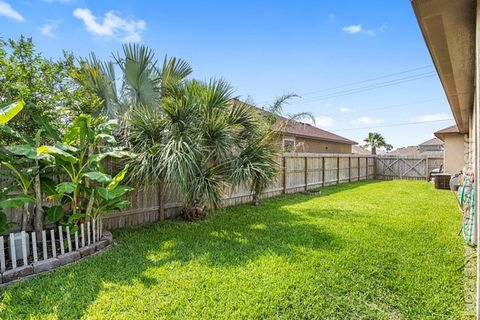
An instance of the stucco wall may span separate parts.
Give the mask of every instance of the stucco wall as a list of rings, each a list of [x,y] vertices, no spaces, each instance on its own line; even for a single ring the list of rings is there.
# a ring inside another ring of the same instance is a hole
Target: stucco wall
[[[285,136],[285,138],[290,139],[295,138],[295,150],[289,150],[289,152],[296,152],[317,153],[337,153],[352,154],[352,145],[334,142],[323,141],[317,140],[298,137],[289,136]],[[279,139],[279,144],[282,145],[282,138]]]
[[[445,136],[444,153],[444,171],[448,173],[456,173],[460,171],[464,166],[464,138],[462,134],[452,135]]]
[[[352,146],[349,144],[344,144],[332,142],[322,141],[310,139],[296,137],[295,152],[322,153],[352,153]]]

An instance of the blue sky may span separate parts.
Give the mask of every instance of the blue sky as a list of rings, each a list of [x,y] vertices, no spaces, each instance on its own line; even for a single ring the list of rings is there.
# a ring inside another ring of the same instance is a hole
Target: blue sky
[[[284,93],[293,92],[303,96],[292,101],[285,111],[289,114],[306,110],[317,116],[317,126],[358,141],[364,140],[369,131],[379,132],[395,147],[414,145],[433,137],[433,132],[453,124],[449,107],[416,21],[409,0],[379,1],[300,0],[296,1],[261,0],[253,1],[182,0],[170,1],[141,1],[31,0],[0,0],[0,36],[4,38],[16,38],[22,34],[34,38],[37,48],[47,57],[58,58],[64,49],[83,57],[93,50],[100,58],[109,59],[112,53],[120,50],[123,42],[139,42],[153,48],[160,60],[165,55],[181,57],[189,62],[194,70],[193,77],[204,80],[214,77],[221,77],[229,81],[236,89],[236,94],[245,99],[249,97],[259,105],[265,105]],[[414,122],[424,123],[402,125]]]

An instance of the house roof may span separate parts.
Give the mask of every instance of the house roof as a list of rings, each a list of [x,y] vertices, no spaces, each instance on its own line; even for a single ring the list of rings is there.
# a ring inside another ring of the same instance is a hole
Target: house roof
[[[360,146],[354,145],[352,147],[352,153],[355,154],[363,154],[368,155],[366,154],[370,154],[372,153],[368,150]]]
[[[434,135],[439,139],[443,141],[444,141],[445,136],[452,135],[456,135],[460,134],[460,132],[456,124],[452,126],[448,127],[435,132]]]
[[[474,94],[475,50],[475,36],[476,6],[477,0],[411,0],[412,5],[426,43],[445,92],[460,133],[467,133],[469,129],[469,117],[473,106]]]
[[[440,139],[435,137],[420,144],[418,145],[421,146],[440,146],[444,145],[444,142]]]
[[[277,122],[273,125],[281,127],[281,131],[284,135],[288,135],[305,138],[324,141],[341,143],[345,144],[356,145],[357,142],[311,125],[306,123],[290,120],[290,121],[286,118],[281,116],[275,115]],[[238,103],[243,103],[251,107],[256,109],[266,116],[272,113],[251,105],[247,103],[241,101],[237,99],[233,99]]]
[[[407,146],[409,147],[404,147],[398,148],[388,153],[390,155],[416,155],[420,154],[418,146]]]
[[[421,156],[438,157],[442,157],[443,155],[443,151],[421,151],[418,146],[410,146],[406,147],[398,148],[388,153],[388,155],[405,156]]]

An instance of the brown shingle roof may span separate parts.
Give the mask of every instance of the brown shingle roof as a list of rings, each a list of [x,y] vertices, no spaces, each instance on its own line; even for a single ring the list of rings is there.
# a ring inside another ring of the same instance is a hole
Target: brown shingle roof
[[[452,126],[448,127],[435,132],[434,135],[438,138],[443,141],[445,136],[448,135],[450,135],[459,134],[460,132],[456,124]]]
[[[431,139],[426,141],[420,144],[419,146],[433,146],[444,145],[444,142],[438,138],[433,138]]]
[[[279,126],[287,122],[287,125],[282,128],[282,133],[288,135],[318,140],[324,141],[335,142],[353,145],[357,145],[357,142],[311,125],[309,124],[296,121],[289,121],[285,117],[274,115],[277,119],[277,125]],[[268,116],[270,112],[251,105],[247,103],[241,101],[236,98],[234,102],[247,104],[251,107],[256,109],[262,113],[263,115]]]

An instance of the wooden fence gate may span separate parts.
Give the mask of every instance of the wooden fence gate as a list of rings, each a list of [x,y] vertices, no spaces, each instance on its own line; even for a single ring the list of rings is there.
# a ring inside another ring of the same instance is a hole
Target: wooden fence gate
[[[421,180],[427,180],[430,172],[434,169],[439,168],[443,163],[443,158],[433,157],[409,156],[400,156],[378,155],[376,158],[376,175],[378,179],[398,179]]]

